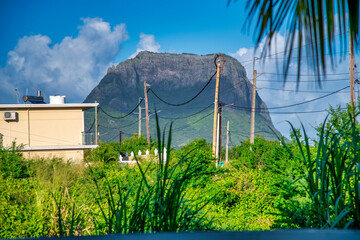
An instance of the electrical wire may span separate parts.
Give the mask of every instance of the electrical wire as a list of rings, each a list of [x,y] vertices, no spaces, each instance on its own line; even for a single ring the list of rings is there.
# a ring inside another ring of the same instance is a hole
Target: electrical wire
[[[89,133],[93,127],[95,122],[95,117],[90,127],[87,131],[84,132]]]
[[[215,72],[210,78],[201,90],[193,97],[187,101],[182,103],[177,104],[168,102],[161,98],[150,88],[149,89],[154,95],[157,98],[162,102],[168,105],[175,106],[181,106],[189,103],[196,99],[206,88],[210,83],[214,77],[217,73],[217,70]],[[217,60],[220,56],[224,59],[222,61],[223,63],[219,73],[220,75],[222,71],[226,60],[224,56],[221,54],[216,54],[214,58],[214,63],[217,69]]]
[[[273,56],[279,55],[280,54],[289,52],[291,50],[286,50],[282,51],[271,54],[265,55],[267,56],[258,57],[258,59],[262,59],[271,58]],[[309,45],[311,45],[315,44],[314,42],[310,42],[302,45],[298,47],[294,47],[290,49],[293,50],[305,47]],[[340,33],[334,36],[334,37],[338,37],[345,34],[349,32],[350,31],[345,31],[347,32]],[[254,59],[250,59],[240,62],[243,63],[248,62],[252,62],[253,60]],[[325,40],[329,38],[327,37],[323,39]],[[326,54],[324,55],[330,55],[330,53]],[[315,43],[318,44],[320,43]],[[343,52],[338,52],[341,53]]]
[[[263,82],[275,82],[284,83],[284,81],[283,80],[267,79],[258,79],[255,81],[260,82],[258,81]],[[324,82],[337,81],[349,81],[349,79],[347,78],[342,78],[340,79],[324,79]],[[301,82],[315,82],[315,80],[301,80]],[[296,80],[290,81],[292,80],[286,80],[286,83],[292,82],[296,83],[297,82]],[[247,79],[250,80],[254,80],[252,79]]]
[[[261,89],[274,90],[289,92],[310,93],[332,93],[332,91],[310,91],[312,90],[307,91],[295,90],[281,89],[275,88],[265,87],[261,87]],[[341,93],[349,93],[349,91],[344,91]]]
[[[201,113],[202,112],[213,106],[213,103],[210,104],[210,105],[197,112],[186,116],[182,116],[173,118],[169,117],[158,116],[159,118],[164,119],[173,119],[171,120],[183,119],[191,117]]]
[[[329,91],[312,91],[290,90],[280,89],[264,87],[261,87],[261,89],[278,90],[285,91],[298,92],[317,93],[332,93]],[[236,89],[240,87],[239,85],[244,83],[242,82],[244,81],[240,81],[238,82],[233,84],[232,86],[225,89],[223,89],[219,92],[221,93],[225,92],[231,89]],[[279,82],[283,83],[283,81],[274,80],[270,80],[258,79],[255,81],[272,82]],[[347,81],[350,79],[330,79],[328,80],[323,80],[326,81]],[[314,80],[304,81],[302,79],[302,82],[314,82]],[[290,82],[297,82],[295,81],[287,81],[287,83]],[[249,80],[254,80],[252,79],[246,79]],[[241,80],[245,80],[245,81],[247,80],[243,79]],[[345,92],[343,93],[347,93],[349,92]]]
[[[264,72],[260,73],[266,75],[276,75],[285,76],[283,75],[290,76],[299,76],[295,74],[276,73]],[[331,73],[327,74],[318,74],[322,76],[335,75],[347,75],[350,73],[334,73],[330,74]],[[317,76],[319,75],[313,74],[301,74],[301,76]],[[358,73],[357,71],[356,73]]]
[[[280,109],[285,108],[292,107],[304,104],[311,102],[316,101],[323,98],[330,96],[339,92],[345,89],[349,88],[349,86],[347,86],[331,93],[324,95],[320,97],[309,100],[302,102],[288,105],[276,107],[260,108],[255,108],[254,110],[258,112],[263,110]],[[228,105],[229,108],[232,108],[240,110],[252,110],[252,108],[243,107],[232,105]]]
[[[193,97],[187,101],[182,103],[176,104],[168,102],[163,99],[159,96],[150,88],[149,89],[154,95],[157,98],[162,102],[168,105],[175,106],[181,106],[189,103],[196,99],[206,88],[210,83],[213,78],[216,74],[218,72],[215,72],[211,77],[200,91]]]
[[[137,109],[144,99],[142,97],[140,101],[129,113],[126,114],[126,115],[119,117],[113,116],[106,112],[106,110],[105,112],[103,108],[99,107],[100,110],[106,115],[111,118],[116,119],[122,119],[128,117],[130,115]]]
[[[174,129],[172,132],[176,132],[187,128],[193,125],[206,118],[214,113],[214,111],[211,111],[210,113],[197,120],[193,122],[189,123],[186,125],[185,126]]]

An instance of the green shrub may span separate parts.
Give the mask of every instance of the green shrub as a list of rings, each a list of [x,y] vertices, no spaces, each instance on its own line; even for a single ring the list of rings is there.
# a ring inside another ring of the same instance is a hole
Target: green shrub
[[[19,147],[16,147],[15,143],[13,143],[13,147],[9,149],[0,148],[0,175],[4,178],[24,178],[28,177],[28,173],[26,161],[24,159],[22,155],[19,151]]]

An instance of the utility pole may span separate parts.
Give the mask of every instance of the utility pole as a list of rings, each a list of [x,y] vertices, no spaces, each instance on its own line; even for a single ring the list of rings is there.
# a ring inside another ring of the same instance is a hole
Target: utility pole
[[[97,104],[96,105],[97,101],[95,101],[95,105],[96,103],[95,108],[95,145],[98,145],[98,121],[97,117],[98,119],[97,113],[98,113],[97,109],[98,111]]]
[[[226,140],[226,149],[225,158],[225,162],[228,162],[228,151],[229,137],[229,120],[227,120],[227,125]]]
[[[219,136],[218,146],[219,150],[218,149],[219,157],[218,155],[219,159],[220,163],[222,160],[222,109],[223,105],[224,104],[220,103],[219,114],[219,124],[218,122]]]
[[[218,145],[219,141],[219,125],[217,125],[216,134],[216,145],[215,158],[218,158],[219,156],[219,143]],[[217,124],[219,124],[220,118],[220,116],[218,112],[217,119]]]
[[[138,138],[142,137],[141,136],[141,112],[142,108],[141,110],[141,104],[140,106],[142,99],[143,98],[139,98],[139,123],[138,134]]]
[[[122,131],[119,131],[119,145],[121,149],[122,135]]]
[[[355,93],[354,72],[354,52],[353,37],[350,31],[349,32],[349,71],[350,79],[349,77],[350,85],[350,103],[352,107],[354,107],[356,106]]]
[[[149,124],[149,120],[148,105],[147,88],[147,84],[145,80],[144,83],[144,88],[145,104],[146,120],[146,125],[147,139],[148,147],[150,147],[150,137]]]
[[[212,146],[212,150],[214,157],[217,157],[216,148],[217,150],[217,132],[218,108],[219,90],[220,71],[220,61],[218,61],[217,64],[217,69],[216,82],[215,95],[214,108],[214,112],[213,131],[213,137]]]
[[[253,80],[252,93],[252,97],[251,114],[251,118],[250,135],[250,143],[251,145],[254,144],[254,139],[255,121],[255,110],[256,92],[256,80],[257,72],[255,69],[255,63],[256,57],[254,57],[253,62]]]

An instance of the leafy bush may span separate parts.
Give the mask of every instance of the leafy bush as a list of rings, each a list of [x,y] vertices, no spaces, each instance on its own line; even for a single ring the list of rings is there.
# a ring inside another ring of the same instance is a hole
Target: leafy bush
[[[4,178],[24,178],[28,177],[28,173],[27,166],[26,162],[19,151],[19,147],[16,147],[15,143],[13,143],[13,146],[9,149],[0,148],[0,175]]]
[[[148,149],[147,139],[142,135],[139,137],[138,138],[138,134],[133,134],[131,138],[125,138],[124,140],[121,144],[120,152],[123,156],[127,152],[130,154],[131,151],[134,151],[135,155],[140,149],[144,154],[146,150],[150,150],[148,151],[154,150],[157,144],[155,141],[151,140],[150,145],[150,149]]]
[[[300,178],[305,174],[305,167],[296,151],[298,149],[296,145],[289,143],[288,147],[294,150],[296,154],[292,155],[288,153],[286,149],[277,141],[269,141],[261,138],[255,138],[254,144],[251,146],[252,150],[250,152],[250,145],[249,141],[245,141],[241,145],[233,147],[230,151],[230,159],[235,159],[231,162],[231,166],[241,172],[251,169],[258,171],[261,175],[262,181],[267,184],[262,187],[267,189],[267,193],[271,196],[268,204],[271,208],[273,212],[271,218],[269,214],[271,228],[296,228],[305,226],[305,219],[297,214],[297,211],[308,202],[306,194],[302,187],[304,180]]]
[[[86,154],[85,161],[88,162],[101,162],[108,163],[112,161],[117,161],[119,150],[120,152],[119,144],[115,142],[103,143],[105,142],[100,142],[98,147],[92,150]]]
[[[212,156],[211,144],[206,141],[206,139],[196,139],[184,146],[179,150],[175,152],[176,159],[188,159],[198,166],[198,170],[196,178],[192,179],[192,185],[198,187],[204,187],[217,171],[218,172],[222,171],[222,168],[216,169],[215,160]]]
[[[88,151],[85,158],[86,162],[103,162],[107,163],[115,161],[118,161],[118,156],[119,152],[124,157],[127,151],[129,155],[132,150],[136,156],[138,150],[141,150],[144,154],[146,150],[153,151],[156,145],[156,141],[151,141],[150,149],[148,149],[147,141],[142,134],[139,139],[138,134],[133,134],[131,138],[126,138],[122,141],[121,145],[117,142],[100,142],[98,147],[96,149]]]

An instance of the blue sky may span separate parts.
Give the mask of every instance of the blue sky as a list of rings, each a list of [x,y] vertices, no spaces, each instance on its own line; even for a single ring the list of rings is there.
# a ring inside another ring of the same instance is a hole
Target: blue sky
[[[14,89],[18,88],[21,95],[26,93],[33,94],[35,88],[43,90],[46,95],[62,94],[67,96],[67,102],[81,102],[99,82],[106,72],[107,68],[136,55],[137,51],[146,50],[157,52],[208,54],[221,52],[235,57],[245,66],[249,78],[251,78],[253,56],[260,56],[259,51],[255,54],[252,28],[246,35],[241,29],[247,19],[244,9],[244,1],[236,1],[227,8],[227,0],[184,0],[180,1],[158,0],[151,1],[139,0],[111,0],[106,1],[64,0],[60,1],[48,0],[0,0],[0,80],[3,84],[0,90],[0,103],[14,103]],[[270,58],[265,61],[258,61],[256,65],[258,72],[266,73],[258,76],[258,92],[269,107],[277,107],[313,99],[347,86],[348,58],[337,58],[337,67],[329,70],[330,75],[321,90],[313,81],[311,76],[301,76],[300,92],[295,92],[295,78],[290,76],[284,88],[281,73],[276,70],[276,61]],[[309,128],[322,122],[327,113],[301,114],[278,114],[279,111],[311,111],[324,110],[330,105],[344,105],[349,100],[348,89],[339,93],[312,103],[292,108],[271,111],[271,116],[275,125],[283,134],[288,136],[289,125],[285,121],[289,120],[298,126],[300,120]],[[276,45],[280,52],[286,43],[283,33],[277,33]],[[289,73],[295,73],[297,62],[293,62]]]
[[[0,28],[4,34],[0,41],[1,45],[0,54],[0,62],[3,67],[6,62],[7,53],[15,47],[19,39],[25,36],[41,34],[49,37],[53,43],[59,43],[66,36],[76,37],[78,33],[78,26],[82,25],[81,18],[101,18],[106,22],[110,23],[112,27],[122,23],[126,24],[129,39],[122,43],[123,48],[118,55],[116,60],[120,61],[126,59],[135,51],[139,38],[139,33],[153,34],[161,45],[162,51],[187,52],[205,54],[221,51],[225,52],[236,51],[239,45],[246,47],[252,46],[251,36],[245,36],[241,30],[243,22],[243,4],[235,3],[227,8],[227,0],[189,1],[190,0],[176,1],[161,0],[149,1],[140,0],[128,1],[123,0],[97,1],[86,1],[82,0],[70,1],[66,0],[58,1],[36,1],[2,0],[0,4]]]

